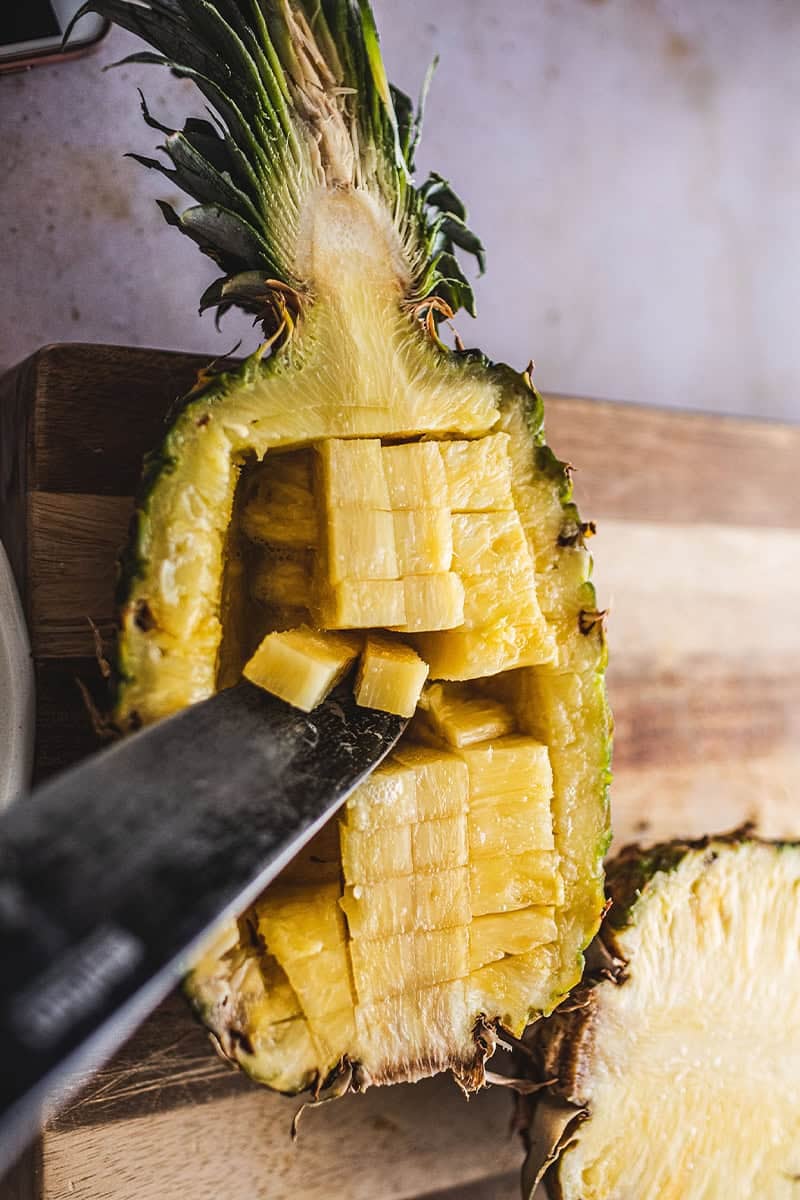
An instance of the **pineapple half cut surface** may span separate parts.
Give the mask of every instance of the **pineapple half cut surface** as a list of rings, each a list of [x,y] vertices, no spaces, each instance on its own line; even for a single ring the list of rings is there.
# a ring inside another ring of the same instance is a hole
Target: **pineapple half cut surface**
[[[608,894],[612,905],[591,955],[587,978],[562,1009],[530,1031],[542,1078],[553,1085],[536,1096],[523,1195],[531,1198],[543,1176],[548,1195],[564,1200],[785,1200],[797,1195],[800,1172],[800,844],[768,844],[735,835],[691,844],[665,844],[645,851],[631,846],[608,866]]]
[[[164,215],[212,256],[223,272],[201,302],[222,312],[235,303],[261,320],[268,341],[239,367],[204,376],[174,410],[161,448],[148,458],[121,575],[116,721],[123,730],[154,721],[247,676],[309,710],[358,658],[353,683],[362,702],[416,713],[399,747],[266,893],[204,953],[188,980],[189,994],[226,1055],[270,1086],[293,1093],[339,1076],[341,1087],[409,1080],[449,1068],[467,1090],[481,1085],[497,1026],[517,1035],[577,983],[602,910],[610,729],[603,679],[605,648],[583,525],[572,502],[568,471],[544,442],[542,404],[529,375],[441,341],[438,321],[474,302],[455,252],[483,256],[458,197],[440,176],[412,180],[420,113],[386,79],[369,4],[333,0],[96,2],[86,5],[147,39],[176,74],[193,79],[219,119],[190,118],[181,131],[161,125],[143,104],[146,122],[163,133],[168,175],[199,202],[179,215],[163,204]]]

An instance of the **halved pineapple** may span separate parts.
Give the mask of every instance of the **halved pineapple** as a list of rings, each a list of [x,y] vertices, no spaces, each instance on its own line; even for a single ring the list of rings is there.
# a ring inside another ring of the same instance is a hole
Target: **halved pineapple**
[[[589,956],[592,967],[585,982],[563,1007],[529,1033],[543,1079],[551,1085],[535,1097],[523,1194],[531,1198],[544,1177],[548,1195],[564,1200],[740,1200],[789,1198],[796,1194],[800,1168],[800,1096],[797,1089],[800,1054],[800,845],[766,843],[735,835],[650,848],[630,847],[608,865],[609,912]]]
[[[602,679],[606,651],[585,548],[566,469],[543,444],[542,405],[529,376],[441,342],[436,323],[462,305],[472,311],[472,291],[455,258],[456,248],[483,258],[458,198],[438,175],[415,187],[411,177],[419,122],[406,98],[388,85],[367,0],[288,0],[266,5],[94,0],[87,5],[148,38],[178,73],[191,76],[220,115],[221,127],[192,118],[181,131],[165,131],[173,178],[201,202],[179,216],[165,205],[165,215],[213,256],[225,273],[203,296],[204,306],[238,304],[261,319],[270,342],[238,367],[203,379],[177,408],[163,446],[149,461],[122,575],[116,719],[123,730],[162,717],[247,674],[297,705],[312,707],[367,637],[357,685],[362,701],[411,712],[426,672],[431,682],[404,741],[241,920],[237,939],[202,957],[188,983],[191,997],[229,1056],[269,1085],[294,1092],[339,1072],[356,1088],[451,1069],[466,1089],[481,1085],[497,1022],[516,1033],[555,1004],[581,976],[583,949],[597,928],[602,904],[602,859],[608,836],[609,719]]]

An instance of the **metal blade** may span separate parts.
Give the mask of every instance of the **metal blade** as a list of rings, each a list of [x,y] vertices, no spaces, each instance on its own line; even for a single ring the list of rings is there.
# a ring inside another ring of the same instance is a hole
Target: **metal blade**
[[[245,682],[121,742],[16,802],[0,821],[0,1173],[15,1159],[49,1110],[80,1082],[77,1074],[100,1064],[180,979],[195,948],[218,920],[245,907],[340,805],[351,790],[388,753],[406,725],[403,719],[356,706],[351,689],[344,684],[309,716]]]

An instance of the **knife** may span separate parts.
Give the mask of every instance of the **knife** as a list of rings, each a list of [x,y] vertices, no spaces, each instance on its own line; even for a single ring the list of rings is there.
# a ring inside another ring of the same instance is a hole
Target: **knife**
[[[245,681],[123,740],[17,801],[0,819],[0,1176],[13,1162],[44,1121],[131,1032],[179,980],[215,925],[248,905],[391,749],[407,724],[404,719],[356,705],[351,688],[342,683],[321,706],[306,715]]]

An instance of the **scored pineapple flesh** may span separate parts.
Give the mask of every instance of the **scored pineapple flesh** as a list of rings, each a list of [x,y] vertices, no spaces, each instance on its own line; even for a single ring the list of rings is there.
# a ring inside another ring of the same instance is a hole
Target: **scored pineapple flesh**
[[[575,731],[561,727],[575,706],[558,699],[573,677],[549,693],[536,728],[519,729],[510,669],[531,664],[548,672],[560,670],[559,650],[540,607],[534,548],[515,507],[507,432],[469,440],[382,443],[379,438],[330,439],[300,451],[272,452],[251,473],[241,529],[253,545],[248,588],[266,635],[243,671],[247,677],[301,708],[313,709],[361,652],[355,688],[357,702],[414,718],[408,735],[348,800],[343,815],[320,832],[250,911],[262,988],[248,1008],[249,1069],[268,1083],[276,1078],[291,1091],[308,1085],[311,1066],[320,1080],[345,1057],[365,1065],[375,1083],[401,1069],[405,1078],[417,1078],[475,1056],[471,1030],[480,1013],[519,1034],[534,1012],[552,1007],[548,981],[558,964],[559,912],[566,894],[555,824],[553,753],[574,754]],[[279,631],[292,611],[301,614],[302,628]]]

